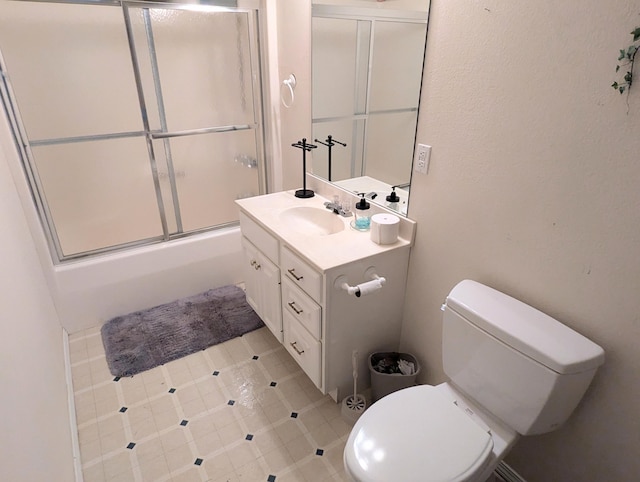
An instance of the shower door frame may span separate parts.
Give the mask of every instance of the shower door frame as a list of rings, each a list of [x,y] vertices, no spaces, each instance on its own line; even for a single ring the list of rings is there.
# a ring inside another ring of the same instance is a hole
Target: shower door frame
[[[57,264],[88,257],[182,238],[206,232],[237,226],[240,222],[234,221],[184,232],[182,226],[179,199],[176,186],[176,175],[172,162],[169,140],[178,137],[246,130],[255,130],[258,189],[261,194],[267,192],[264,109],[265,100],[262,85],[267,81],[261,60],[263,51],[260,40],[260,27],[259,0],[243,0],[241,8],[237,6],[237,0],[200,0],[197,4],[178,0],[27,0],[34,3],[73,4],[100,6],[121,6],[140,110],[144,130],[61,138],[29,140],[18,109],[18,104],[8,77],[6,64],[0,50],[0,94],[19,156],[47,242],[53,263]],[[39,178],[31,146],[41,146],[100,140],[119,139],[145,136],[162,231],[161,235],[71,254],[64,256],[52,214],[43,195],[44,189]],[[247,13],[254,123],[250,124],[232,125],[173,131],[167,130],[153,35],[149,18],[149,10],[155,8],[210,12]],[[154,130],[150,128],[139,63],[129,11],[130,7],[143,10],[147,40],[146,46],[152,65],[154,92],[161,124],[161,130]],[[168,225],[153,143],[154,140],[162,140],[165,149],[169,181],[176,222],[176,232],[171,233]]]

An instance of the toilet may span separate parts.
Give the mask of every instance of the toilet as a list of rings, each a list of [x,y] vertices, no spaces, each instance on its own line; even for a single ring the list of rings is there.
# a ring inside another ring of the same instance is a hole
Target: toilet
[[[357,481],[486,481],[520,436],[543,434],[557,429],[566,421],[582,398],[604,358],[604,352],[601,347],[549,316],[507,295],[474,281],[464,279],[453,288],[443,306],[443,367],[449,381],[436,386],[424,385],[407,388],[390,394],[373,404],[356,422],[348,438],[344,452],[344,464],[347,475]]]

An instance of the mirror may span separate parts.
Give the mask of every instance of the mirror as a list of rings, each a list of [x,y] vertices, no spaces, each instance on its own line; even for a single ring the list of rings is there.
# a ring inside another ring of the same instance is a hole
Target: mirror
[[[312,118],[313,139],[318,148],[313,155],[311,170],[314,174],[328,180],[349,191],[363,192],[374,202],[393,209],[403,215],[407,214],[426,37],[429,0],[406,0],[402,2],[367,2],[372,7],[362,7],[363,1],[342,2],[336,6],[314,0],[312,7]],[[394,185],[397,198],[387,200]],[[399,10],[398,4],[407,5],[407,9]]]

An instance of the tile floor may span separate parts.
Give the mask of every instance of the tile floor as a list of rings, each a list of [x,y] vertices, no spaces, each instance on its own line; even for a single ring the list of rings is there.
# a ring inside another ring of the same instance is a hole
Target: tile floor
[[[267,329],[262,328],[243,336],[129,378],[114,379],[107,367],[99,326],[70,336],[70,351],[83,475],[86,482],[163,481],[187,482],[210,481],[345,481],[341,455],[351,427],[341,419],[340,406],[321,394]]]

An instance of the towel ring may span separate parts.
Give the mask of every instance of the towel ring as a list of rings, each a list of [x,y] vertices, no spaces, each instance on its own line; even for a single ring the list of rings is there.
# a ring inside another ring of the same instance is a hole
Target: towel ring
[[[288,78],[282,81],[281,88],[281,101],[284,107],[288,108],[292,107],[295,101],[295,96],[294,91],[296,84],[296,79],[295,74],[291,73]],[[285,95],[283,95],[282,91],[284,87],[287,87],[289,91],[291,99],[290,103],[287,103],[285,99]]]

